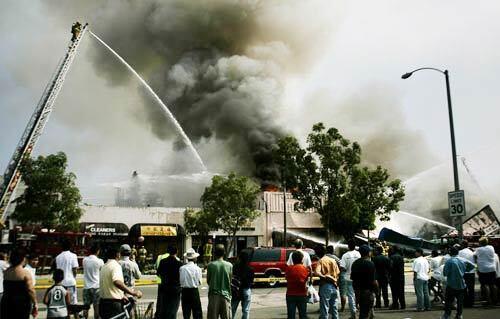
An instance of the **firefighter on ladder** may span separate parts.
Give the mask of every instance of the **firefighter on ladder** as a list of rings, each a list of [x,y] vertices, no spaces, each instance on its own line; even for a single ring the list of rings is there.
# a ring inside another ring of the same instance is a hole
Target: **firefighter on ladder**
[[[77,21],[72,25],[72,29],[71,30],[72,36],[71,41],[74,42],[78,37],[81,31],[81,27],[82,27],[81,23]]]
[[[212,240],[209,238],[207,243],[206,243],[204,247],[203,260],[205,269],[212,260],[212,251],[213,247]]]

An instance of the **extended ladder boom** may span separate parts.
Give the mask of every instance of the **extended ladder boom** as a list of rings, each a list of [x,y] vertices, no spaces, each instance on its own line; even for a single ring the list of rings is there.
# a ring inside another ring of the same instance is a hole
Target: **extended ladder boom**
[[[32,115],[4,173],[4,180],[2,185],[0,185],[0,222],[5,222],[7,209],[12,199],[12,196],[21,178],[19,167],[23,159],[30,156],[48,120],[56,99],[63,85],[67,73],[76,55],[77,49],[84,35],[88,28],[88,23],[82,27],[78,22],[73,25],[72,30],[73,36],[71,45],[69,47],[68,51],[59,64],[54,74],[47,85],[39,102]]]

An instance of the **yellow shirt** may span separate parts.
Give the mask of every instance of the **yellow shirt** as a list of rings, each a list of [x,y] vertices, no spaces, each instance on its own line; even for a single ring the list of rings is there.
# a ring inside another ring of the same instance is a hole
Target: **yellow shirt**
[[[340,272],[337,263],[334,259],[327,256],[323,256],[317,263],[315,271],[317,275],[319,275],[321,280],[332,283],[337,286],[337,282]]]
[[[100,283],[99,291],[101,299],[122,299],[124,296],[124,292],[114,285],[114,281],[118,280],[124,282],[122,268],[118,262],[113,259],[109,259],[105,265],[101,268],[99,284]]]

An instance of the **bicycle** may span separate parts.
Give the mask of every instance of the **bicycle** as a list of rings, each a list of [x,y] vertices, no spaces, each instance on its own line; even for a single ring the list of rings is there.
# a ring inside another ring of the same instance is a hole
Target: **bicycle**
[[[123,308],[123,312],[112,317],[109,319],[127,319],[131,318],[136,319],[153,319],[154,315],[154,302],[137,302],[132,298],[128,298],[128,302],[124,303],[122,307]]]
[[[83,311],[87,311],[90,309],[90,305],[80,304],[71,304],[66,307],[68,307],[68,311],[69,317],[70,319],[72,315],[73,316],[77,318],[85,318],[85,317],[82,313]]]

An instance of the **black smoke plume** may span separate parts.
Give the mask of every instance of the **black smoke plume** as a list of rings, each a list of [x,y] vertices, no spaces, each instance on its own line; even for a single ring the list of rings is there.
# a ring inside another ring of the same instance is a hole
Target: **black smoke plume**
[[[61,3],[54,10],[66,13],[76,12],[88,18],[92,29],[142,74],[170,109],[194,143],[213,139],[224,142],[228,150],[238,160],[242,172],[253,174],[262,181],[274,180],[276,173],[271,162],[271,150],[283,131],[276,123],[277,112],[282,106],[282,96],[286,75],[303,67],[322,41],[315,41],[329,31],[327,24],[320,21],[317,8],[325,8],[327,1],[312,1],[305,4],[297,0],[283,2],[247,0],[236,1],[230,0],[196,1],[169,0],[165,1],[151,1],[87,2],[78,6]],[[120,85],[130,80],[130,76],[124,68],[117,67],[109,53],[104,50],[94,50],[93,62],[97,71],[110,81],[111,85]],[[143,107],[148,126],[161,140],[179,137],[160,110],[145,102]],[[311,16],[315,16],[315,24],[306,23]],[[177,139],[176,147],[183,148],[182,140]]]

